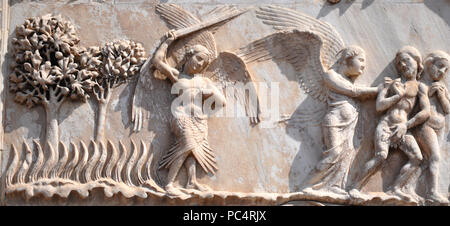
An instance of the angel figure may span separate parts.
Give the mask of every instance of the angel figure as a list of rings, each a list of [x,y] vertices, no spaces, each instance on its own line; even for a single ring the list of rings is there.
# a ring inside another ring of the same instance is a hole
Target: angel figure
[[[196,159],[206,172],[214,173],[217,167],[214,153],[208,143],[207,136],[208,131],[207,120],[207,116],[203,114],[202,104],[195,101],[189,101],[188,107],[181,105],[175,106],[174,119],[172,123],[172,128],[173,132],[177,138],[175,144],[163,158],[160,162],[160,168],[165,167],[169,168],[168,177],[168,182],[165,188],[168,193],[172,195],[182,195],[173,184],[180,169],[184,162],[188,171],[188,182],[186,187],[196,189],[203,191],[210,190],[205,186],[201,185],[196,181],[195,162]],[[205,78],[201,74],[208,65],[211,60],[210,54],[207,48],[201,45],[197,45],[193,46],[189,53],[189,57],[185,64],[181,73],[176,69],[164,62],[168,46],[175,40],[175,36],[170,32],[166,41],[156,52],[153,59],[153,63],[159,72],[168,77],[172,83],[180,88],[185,96],[190,97],[194,97],[198,95],[213,95],[215,98],[215,103],[217,107],[226,105],[226,100],[222,93],[217,89],[209,78]],[[192,114],[191,110],[195,111]]]
[[[205,111],[204,104],[209,100],[213,100],[214,110],[224,107],[232,99],[244,105],[250,118],[250,122],[259,123],[258,106],[248,106],[246,92],[239,92],[222,94],[221,89],[237,82],[247,83],[252,81],[244,61],[236,55],[230,52],[217,53],[213,32],[215,23],[219,24],[241,13],[233,7],[223,7],[213,10],[211,15],[215,15],[213,19],[207,19],[202,22],[191,14],[175,5],[169,4],[161,4],[157,6],[157,10],[168,23],[177,30],[172,30],[167,33],[164,41],[155,52],[148,65],[144,65],[143,69],[152,71],[155,78],[164,80],[168,78],[172,84],[172,90],[182,90],[171,104],[173,117],[171,129],[175,136],[175,143],[162,158],[159,163],[159,169],[168,168],[167,183],[165,187],[167,194],[174,196],[186,195],[174,183],[179,171],[184,164],[188,175],[186,188],[204,191],[210,190],[210,188],[197,182],[196,175],[196,162],[200,165],[204,172],[214,174],[218,168],[214,152],[208,142],[208,128],[207,121],[209,114]],[[147,82],[151,81],[142,75],[138,82],[133,100],[133,119],[136,131],[141,128],[143,116],[140,102],[145,100],[143,96],[143,89],[148,86]],[[256,88],[253,84],[251,88],[251,93],[256,94]]]
[[[340,51],[340,56],[336,63],[325,73],[323,78],[324,84],[329,90],[327,99],[328,109],[322,123],[322,128],[324,143],[327,149],[322,154],[322,158],[308,177],[305,184],[308,187],[303,191],[326,190],[337,194],[346,195],[346,186],[349,169],[355,153],[352,143],[358,116],[358,107],[354,99],[358,99],[363,100],[368,98],[375,97],[378,92],[378,87],[366,87],[358,86],[353,84],[354,79],[363,73],[365,66],[365,55],[364,50],[357,46],[349,46]]]
[[[243,49],[241,55],[247,58],[258,60],[274,59],[286,62],[293,66],[301,87],[316,100],[326,102],[329,107],[322,121],[323,138],[326,149],[322,154],[322,158],[312,171],[304,184],[304,192],[313,193],[320,191],[326,191],[346,195],[345,186],[348,171],[354,155],[353,138],[358,115],[358,106],[355,100],[375,97],[378,92],[378,88],[355,85],[354,80],[363,73],[365,66],[365,55],[364,50],[356,46],[345,47],[340,35],[328,24],[292,10],[273,6],[259,8],[257,15],[265,24],[272,25],[279,31],[251,44],[247,48]]]

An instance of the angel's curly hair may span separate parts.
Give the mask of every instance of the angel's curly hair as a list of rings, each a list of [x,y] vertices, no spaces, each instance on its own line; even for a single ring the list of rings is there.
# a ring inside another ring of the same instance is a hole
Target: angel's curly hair
[[[341,64],[345,62],[348,58],[354,57],[360,55],[365,55],[365,51],[360,47],[355,45],[351,45],[351,46],[346,47],[339,51],[336,55],[338,58],[338,63]]]
[[[199,44],[195,45],[194,45],[187,48],[186,55],[186,59],[198,53],[205,53],[207,57],[206,62],[206,66],[208,66],[214,58],[213,55],[209,49],[204,46]]]

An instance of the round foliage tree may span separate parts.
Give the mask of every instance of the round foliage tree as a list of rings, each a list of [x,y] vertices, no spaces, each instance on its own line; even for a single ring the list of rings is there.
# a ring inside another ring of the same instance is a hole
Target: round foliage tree
[[[80,63],[81,57],[78,45],[79,39],[72,24],[59,16],[45,15],[45,16],[26,19],[24,24],[17,26],[15,30],[15,36],[12,41],[13,46],[14,62],[12,66],[13,71],[9,78],[9,90],[15,94],[14,100],[31,108],[36,105],[42,105],[46,113],[46,141],[56,148],[58,141],[58,114],[61,104],[69,97],[73,100],[79,100],[86,101],[88,94],[94,84],[91,79],[92,73],[86,73],[86,70],[82,70]]]
[[[113,88],[128,81],[139,73],[141,67],[145,61],[145,51],[142,45],[133,41],[127,40],[120,40],[118,41],[110,42],[99,48],[90,48],[81,54],[81,63],[84,69],[82,73],[90,74],[86,77],[90,77],[94,83],[92,91],[98,102],[98,113],[96,129],[96,140],[102,140],[104,136],[104,125],[106,118],[106,110],[111,97],[112,88]]]

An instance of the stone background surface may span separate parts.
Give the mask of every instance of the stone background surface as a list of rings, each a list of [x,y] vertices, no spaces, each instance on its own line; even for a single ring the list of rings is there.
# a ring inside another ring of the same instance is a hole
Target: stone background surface
[[[199,0],[149,1],[140,0],[90,1],[28,1],[10,0],[9,43],[16,26],[24,22],[25,17],[39,16],[49,13],[60,14],[75,25],[83,46],[99,45],[117,39],[130,39],[144,44],[147,55],[153,52],[161,36],[169,29],[165,23],[155,12],[155,5],[161,2],[178,4],[198,17],[221,4],[236,4],[239,8],[256,7],[263,4],[274,4],[293,9],[329,23],[335,27],[347,45],[359,45],[367,52],[367,71],[356,80],[356,84],[377,86],[385,76],[397,77],[392,62],[397,50],[404,45],[416,46],[423,55],[438,49],[450,52],[450,0],[365,0],[343,1],[336,5],[330,5],[322,0],[287,1]],[[214,118],[209,120],[209,142],[216,152],[219,170],[215,176],[200,174],[200,181],[216,190],[239,192],[268,192],[285,193],[298,191],[302,181],[317,162],[324,147],[320,127],[321,116],[327,105],[316,101],[302,91],[293,77],[286,77],[283,73],[294,74],[293,69],[287,65],[279,66],[272,62],[248,65],[256,80],[266,82],[273,86],[278,84],[280,93],[280,115],[267,119],[259,126],[251,127],[246,118]],[[168,82],[155,80],[154,89],[147,92],[150,117],[141,133],[131,133],[130,115],[130,104],[134,83],[123,85],[115,89],[109,106],[105,137],[117,144],[121,139],[128,147],[131,139],[151,144],[157,160],[163,155],[173,141],[169,128],[171,95]],[[3,175],[9,158],[9,146],[13,144],[20,148],[23,139],[30,145],[33,139],[44,139],[45,115],[41,105],[30,109],[15,103],[7,89],[6,76],[10,73],[8,65],[11,61],[11,54],[9,50],[2,65],[1,92],[3,98],[2,119],[3,136],[0,169]],[[96,106],[92,99],[85,103],[67,101],[62,105],[59,116],[60,140],[66,144],[82,140],[86,142],[93,138]],[[249,11],[221,27],[215,35],[219,51],[236,49],[275,31],[257,19],[253,11]],[[352,169],[356,169],[373,155],[373,145],[374,129],[379,116],[374,109],[374,99],[360,104],[360,114],[354,144],[358,152]],[[388,187],[406,159],[399,151],[392,151],[386,165],[370,181],[364,190],[381,191]],[[447,117],[440,170],[440,192],[448,196],[450,189],[450,160],[449,117]],[[277,123],[284,115],[292,115],[300,120],[295,123]],[[179,183],[185,184],[185,172],[182,168]],[[161,170],[163,182],[167,172]],[[447,77],[447,88],[450,81]]]

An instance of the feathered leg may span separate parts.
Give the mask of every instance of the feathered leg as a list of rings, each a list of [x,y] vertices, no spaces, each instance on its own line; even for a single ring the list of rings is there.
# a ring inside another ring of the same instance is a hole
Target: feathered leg
[[[201,191],[207,191],[211,190],[208,186],[198,183],[196,176],[196,160],[194,156],[190,155],[187,159],[186,158],[185,165],[188,175],[188,179],[186,187],[188,189],[195,189]]]
[[[183,193],[177,188],[173,184],[180,169],[189,153],[189,152],[186,153],[178,157],[170,166],[168,174],[168,182],[166,186],[165,187],[166,191],[169,195],[180,196],[185,194]]]

